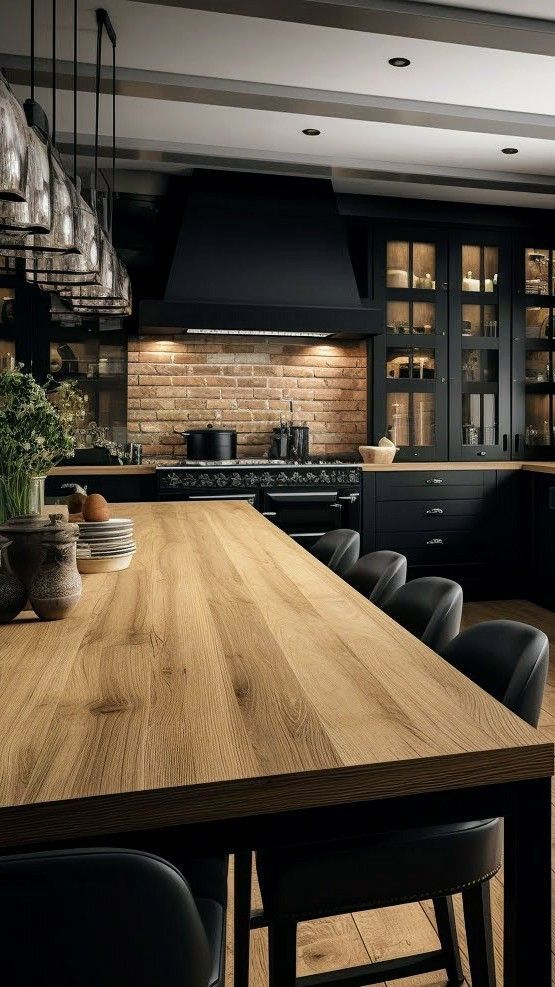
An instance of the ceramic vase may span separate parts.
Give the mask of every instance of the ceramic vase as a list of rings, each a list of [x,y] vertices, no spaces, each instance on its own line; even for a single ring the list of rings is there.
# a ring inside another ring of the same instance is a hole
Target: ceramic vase
[[[9,543],[6,539],[0,537],[0,624],[6,624],[13,620],[24,608],[27,601],[27,591],[15,573],[9,569],[7,550]]]
[[[74,607],[80,599],[82,590],[82,580],[77,568],[76,555],[76,544],[78,536],[78,526],[64,521],[63,515],[54,515],[50,516],[50,522],[43,531],[41,540],[42,546],[42,560],[32,578],[29,590],[29,596],[32,607],[41,620],[62,620]]]

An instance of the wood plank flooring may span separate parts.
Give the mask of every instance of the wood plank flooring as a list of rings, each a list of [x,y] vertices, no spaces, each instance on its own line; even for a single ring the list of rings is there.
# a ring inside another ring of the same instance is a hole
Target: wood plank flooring
[[[431,903],[426,902],[369,912],[352,914],[305,923],[299,927],[297,946],[297,972],[299,976],[376,961],[438,948]],[[524,600],[477,602],[464,604],[463,626],[470,626],[483,620],[506,618],[530,623],[544,630],[550,639],[552,661],[539,730],[547,740],[555,741],[555,614]],[[267,944],[265,930],[256,930],[251,937],[251,960],[250,987],[267,987]],[[498,977],[501,984],[502,969],[503,879],[501,873],[493,882],[492,903]],[[446,987],[446,977],[436,973],[380,985],[378,987]],[[471,987],[460,899],[456,901],[457,917],[466,987]],[[227,984],[232,987],[232,931],[233,915],[230,907],[228,934]],[[255,887],[253,894],[253,905],[258,903],[258,891]]]

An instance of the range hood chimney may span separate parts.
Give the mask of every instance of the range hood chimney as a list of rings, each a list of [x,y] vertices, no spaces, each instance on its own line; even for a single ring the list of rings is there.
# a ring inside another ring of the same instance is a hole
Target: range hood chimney
[[[163,302],[147,299],[140,304],[140,325],[143,332],[213,330],[285,331],[368,334],[383,330],[382,310],[362,305],[348,250],[345,226],[337,208],[332,182],[312,179],[215,172],[194,172]]]

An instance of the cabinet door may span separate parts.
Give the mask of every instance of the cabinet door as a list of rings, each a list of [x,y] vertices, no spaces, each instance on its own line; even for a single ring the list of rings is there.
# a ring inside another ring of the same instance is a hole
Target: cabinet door
[[[539,241],[544,247],[530,246],[531,240],[521,241],[516,250],[514,275],[517,289],[514,299],[513,403],[515,427],[514,452],[522,457],[536,459],[553,459],[555,454],[555,240],[543,237]]]
[[[506,459],[510,457],[511,369],[511,292],[510,241],[506,236],[471,230],[451,234],[450,261],[451,279],[449,297],[450,310],[449,329],[450,368],[450,458],[466,460],[483,459]]]
[[[376,338],[374,349],[374,397],[373,442],[386,435],[398,446],[397,460],[405,461],[445,459],[447,450],[447,240],[437,231],[405,229],[392,232],[389,227],[387,231],[376,237],[375,274],[385,317],[384,335]]]

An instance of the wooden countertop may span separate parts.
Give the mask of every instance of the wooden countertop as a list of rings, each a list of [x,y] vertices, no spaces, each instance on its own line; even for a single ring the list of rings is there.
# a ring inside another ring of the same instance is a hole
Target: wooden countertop
[[[512,471],[521,470],[535,472],[555,473],[555,462],[511,461],[492,461],[474,462],[443,461],[439,462],[420,462],[416,463],[396,462],[389,464],[363,464],[361,468],[366,472],[387,472],[396,471],[405,472],[418,471],[442,471],[481,470]]]
[[[271,812],[550,776],[554,747],[347,585],[246,503],[189,503],[117,505],[116,514],[134,517],[138,550],[131,567],[122,573],[85,576],[82,601],[64,623],[42,623],[28,615],[0,628],[0,845],[188,822],[204,822]]]
[[[445,461],[441,462],[420,462],[416,463],[396,462],[387,465],[365,464],[359,464],[362,471],[369,472],[461,470],[523,470],[533,472],[555,473],[555,462],[507,461],[466,462]],[[55,467],[51,469],[48,475],[53,476],[65,476],[69,477],[77,475],[83,476],[104,475],[153,475],[156,471],[156,465],[142,464],[143,465],[107,466],[73,466]],[[167,463],[162,465],[172,466],[176,464]]]
[[[155,473],[156,469],[155,465],[142,464],[140,465],[118,465],[102,466],[86,465],[81,466],[77,464],[71,466],[53,467],[49,472],[48,476],[73,476],[78,475],[82,476],[99,475],[151,475]]]

